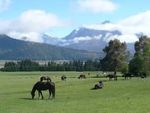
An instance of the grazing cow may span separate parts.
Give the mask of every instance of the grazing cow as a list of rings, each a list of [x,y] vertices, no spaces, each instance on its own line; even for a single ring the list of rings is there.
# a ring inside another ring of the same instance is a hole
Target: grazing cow
[[[67,79],[68,78],[64,75],[62,76],[61,77],[62,82],[63,81]]]
[[[117,76],[114,74],[109,74],[105,77],[108,78],[110,79],[108,80],[113,80],[111,79],[117,80]]]
[[[32,99],[34,99],[36,90],[38,91],[38,98],[40,98],[40,94],[43,100],[44,98],[42,92],[42,90],[49,90],[49,100],[50,98],[52,93],[52,98],[55,98],[55,84],[52,82],[45,82],[37,81],[39,82],[35,83],[32,89],[31,93]]]
[[[87,77],[83,74],[82,74],[77,78],[80,79],[85,79]]]

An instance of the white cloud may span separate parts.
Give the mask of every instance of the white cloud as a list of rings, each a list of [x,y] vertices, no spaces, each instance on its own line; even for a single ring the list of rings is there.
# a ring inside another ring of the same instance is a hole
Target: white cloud
[[[85,41],[94,39],[97,40],[101,38],[103,36],[101,35],[97,35],[99,36],[89,37],[90,36],[82,37],[76,37],[72,40],[70,40],[72,44],[73,43],[77,43],[81,41]]]
[[[23,13],[22,14],[19,19],[19,24],[22,26],[19,26],[19,30],[21,27],[21,30],[25,30],[23,29],[35,32],[42,32],[48,30],[50,28],[54,27],[58,27],[63,26],[63,23],[56,15],[44,12],[45,11],[37,10],[31,10],[27,11]]]
[[[128,34],[124,34],[122,35],[118,35],[107,37],[109,38],[105,41],[109,42],[111,40],[118,39],[122,42],[125,42],[132,43],[138,40],[137,36],[134,34],[126,35]]]
[[[132,33],[136,33],[143,32],[145,34],[150,36],[150,29],[149,31],[150,25],[150,11],[145,11],[147,12],[140,13],[134,16],[129,17],[119,22],[118,23],[124,28],[123,32]]]
[[[78,4],[81,9],[81,10],[85,11],[89,11],[95,13],[100,13],[111,12],[117,9],[118,5],[117,7],[117,4],[113,3],[112,0],[78,0]]]
[[[145,11],[147,12],[143,12],[133,16],[127,18],[114,24],[113,23],[101,24],[86,25],[85,27],[93,29],[104,30],[108,30],[112,31],[113,30],[117,30],[121,32],[122,34],[122,36],[114,36],[109,38],[112,39],[116,38],[120,39],[122,41],[130,42],[134,42],[138,39],[136,35],[136,34],[143,33],[145,35],[146,35],[150,36],[150,11]]]
[[[40,34],[50,30],[52,28],[56,27],[60,27],[65,26],[66,23],[60,20],[56,15],[39,10],[28,10],[30,11],[23,12],[18,18],[11,20],[4,20],[6,21],[0,20],[0,33],[4,33],[9,35],[10,36],[20,38],[25,37],[29,37],[29,40],[32,41],[40,41]]]
[[[42,34],[35,32],[31,32],[25,33],[27,32],[23,33],[21,32],[17,32],[13,31],[15,32],[10,32],[6,35],[12,36],[10,37],[17,39],[22,39],[28,41],[41,42],[42,42],[41,35],[42,37]]]
[[[8,9],[10,5],[11,1],[12,0],[0,0],[0,12],[2,12]]]

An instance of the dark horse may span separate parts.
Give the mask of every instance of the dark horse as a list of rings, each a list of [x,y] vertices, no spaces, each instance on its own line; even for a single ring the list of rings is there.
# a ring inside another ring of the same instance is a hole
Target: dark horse
[[[117,80],[117,76],[114,74],[109,74],[105,77],[107,78],[108,76],[109,80],[115,79],[113,80]]]
[[[62,76],[61,77],[62,82],[63,81],[67,79],[68,78],[64,75]]]
[[[124,73],[122,77],[126,78],[124,79],[126,80],[127,79],[131,79],[132,78],[132,74],[128,72],[126,73]]]
[[[44,99],[42,92],[42,90],[49,90],[49,99],[52,93],[52,98],[55,98],[55,84],[52,82],[45,82],[37,81],[39,82],[35,83],[35,85],[34,85],[32,90],[31,93],[32,99],[34,99],[36,89],[38,92],[38,97],[39,99],[41,94],[43,100],[43,97]]]
[[[47,76],[42,76],[41,75],[40,80],[42,83],[45,79],[47,82],[51,82],[51,78]]]
[[[139,75],[142,79],[147,77],[147,76],[146,72],[140,72]]]
[[[82,74],[77,78],[80,79],[85,79],[87,77],[83,74]]]

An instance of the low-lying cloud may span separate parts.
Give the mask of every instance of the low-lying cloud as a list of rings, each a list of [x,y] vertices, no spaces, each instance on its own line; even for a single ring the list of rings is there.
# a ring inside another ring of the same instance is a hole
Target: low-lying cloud
[[[49,13],[46,12],[41,10],[30,10],[23,12],[19,17],[12,20],[0,20],[0,33],[7,34],[12,37],[15,36],[15,38],[20,38],[20,36],[25,37],[30,37],[29,41],[40,41],[38,36],[40,36],[40,33],[43,33],[51,29],[52,28],[56,27],[60,27],[65,26],[65,22],[64,22],[57,17],[56,15]]]

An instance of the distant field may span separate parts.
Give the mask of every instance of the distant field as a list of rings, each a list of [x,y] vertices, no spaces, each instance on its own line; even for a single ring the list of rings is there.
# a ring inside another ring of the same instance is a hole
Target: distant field
[[[91,72],[87,79],[83,80],[76,79],[81,72],[0,72],[0,113],[150,113],[150,78],[145,79],[143,80],[138,78],[134,78],[130,80],[124,80],[120,77],[118,81],[109,81],[105,78],[101,79],[102,78],[93,78],[96,74],[96,72]],[[35,82],[39,80],[40,75],[44,74],[50,76],[56,85],[56,98],[53,100],[47,100],[48,92],[43,92],[45,99],[43,100],[31,100],[30,92]],[[89,90],[100,80],[105,80],[104,84],[104,88],[100,90]],[[61,75],[65,75],[69,78],[65,81],[61,81],[60,78]],[[89,72],[85,72],[86,75]]]

